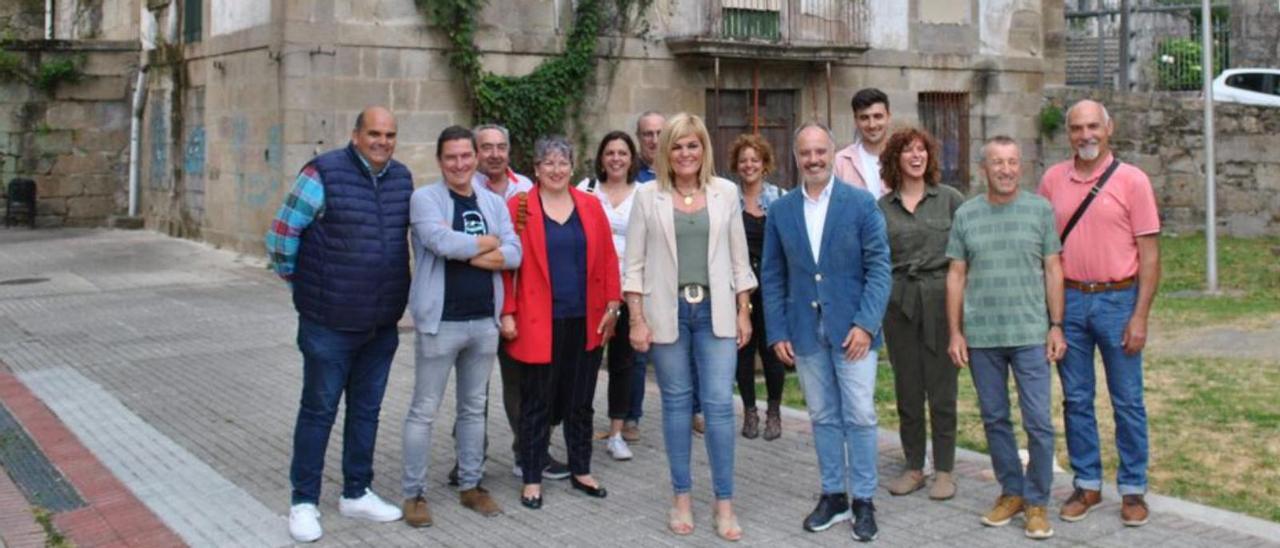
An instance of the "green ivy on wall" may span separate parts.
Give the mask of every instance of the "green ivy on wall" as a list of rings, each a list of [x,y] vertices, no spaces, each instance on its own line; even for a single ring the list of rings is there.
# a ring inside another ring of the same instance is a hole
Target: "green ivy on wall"
[[[475,45],[476,17],[487,0],[415,0],[419,8],[427,14],[436,28],[448,37],[450,49],[446,56],[451,67],[463,78],[475,123],[500,123],[511,131],[512,164],[526,171],[530,166],[534,141],[541,135],[568,133],[567,121],[580,128],[587,91],[594,88],[598,37],[605,28],[608,8],[616,10],[618,28],[624,31],[629,27],[629,15],[638,4],[637,12],[642,13],[649,0],[612,0],[612,7],[603,0],[578,0],[564,52],[544,61],[530,74],[519,76],[498,75],[483,69],[479,48]]]

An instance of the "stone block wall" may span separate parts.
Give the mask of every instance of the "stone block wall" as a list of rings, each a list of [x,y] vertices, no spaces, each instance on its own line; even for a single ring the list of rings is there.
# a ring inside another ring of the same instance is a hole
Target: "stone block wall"
[[[1083,98],[1099,100],[1106,105],[1115,123],[1112,145],[1120,158],[1144,170],[1151,179],[1166,233],[1195,232],[1204,229],[1206,195],[1203,121],[1204,101],[1194,94],[1162,93],[1119,93],[1099,90],[1057,89],[1046,92],[1046,100],[1063,107]],[[1273,108],[1217,103],[1215,107],[1216,213],[1219,232],[1246,237],[1280,234],[1280,157],[1277,137],[1280,133],[1280,108]],[[1071,150],[1064,129],[1053,137],[1042,141],[1047,162],[1070,158]],[[1042,164],[1037,171],[1037,177],[1048,164]]]
[[[131,43],[101,42],[25,41],[8,44],[6,49],[21,57],[28,67],[35,68],[43,61],[58,56],[83,56],[85,76],[80,83],[60,85],[52,94],[39,91],[22,81],[0,81],[0,179],[6,184],[15,177],[34,179],[38,185],[37,226],[94,226],[126,207],[129,118],[130,109],[128,75],[133,73],[138,54]]]

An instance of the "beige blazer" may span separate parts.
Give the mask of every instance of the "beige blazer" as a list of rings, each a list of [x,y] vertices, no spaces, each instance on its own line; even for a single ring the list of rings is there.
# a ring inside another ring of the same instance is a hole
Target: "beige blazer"
[[[626,250],[623,292],[643,294],[645,318],[651,329],[654,343],[671,344],[677,339],[678,307],[678,276],[676,242],[674,231],[672,195],[655,182],[641,186],[636,192],[626,236]],[[733,182],[713,176],[706,190],[709,231],[708,262],[713,334],[718,337],[736,337],[736,293],[756,288],[758,283],[750,267],[738,189]]]

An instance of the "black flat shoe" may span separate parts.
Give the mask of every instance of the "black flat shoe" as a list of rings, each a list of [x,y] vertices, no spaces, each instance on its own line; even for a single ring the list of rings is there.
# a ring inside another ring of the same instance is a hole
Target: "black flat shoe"
[[[531,509],[536,510],[541,508],[543,504],[543,499],[541,496],[531,497],[523,497],[523,495],[520,499],[521,504],[525,507]]]
[[[605,498],[607,495],[607,490],[602,486],[589,486],[581,482],[575,477],[570,476],[571,485],[573,489],[580,491],[592,497],[599,498]]]

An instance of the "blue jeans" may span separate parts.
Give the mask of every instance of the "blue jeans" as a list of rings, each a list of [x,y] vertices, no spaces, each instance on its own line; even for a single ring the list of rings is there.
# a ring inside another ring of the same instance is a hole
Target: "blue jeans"
[[[365,331],[338,331],[299,317],[297,342],[304,359],[302,394],[294,433],[291,469],[292,503],[316,503],[319,499],[325,452],[339,403],[345,393],[346,403],[343,437],[343,497],[351,498],[361,497],[374,478],[372,464],[380,410],[389,372],[399,341],[396,324]]]
[[[677,494],[689,493],[692,487],[690,467],[694,394],[696,390],[702,402],[706,425],[705,444],[710,462],[714,496],[719,500],[732,499],[735,438],[733,391],[736,368],[736,342],[734,338],[717,338],[712,331],[710,301],[706,300],[698,304],[689,304],[681,300],[678,306],[677,340],[671,344],[652,344],[648,356],[653,362],[662,396],[664,438],[673,490]],[[703,380],[695,385],[695,376]]]
[[[645,382],[647,365],[650,361],[647,353],[635,352],[633,356],[633,364],[631,368],[630,391],[630,410],[625,419],[629,421],[638,422],[643,415],[643,404],[646,387]],[[698,380],[697,372],[694,370],[692,379],[693,385],[693,414],[701,413],[701,406],[699,397]]]
[[[850,362],[845,359],[843,348],[829,346],[819,322],[819,339],[824,347],[822,351],[804,356],[796,355],[796,367],[812,425],[820,472],[822,493],[826,495],[851,493],[854,499],[869,499],[873,497],[878,482],[877,459],[878,455],[877,426],[878,420],[874,405],[874,393],[877,368],[877,352],[871,351],[860,360]]]
[[[1116,483],[1120,494],[1144,494],[1147,489],[1148,441],[1147,418],[1143,395],[1142,354],[1127,355],[1123,350],[1122,338],[1136,303],[1138,289],[1136,285],[1127,289],[1086,294],[1074,289],[1066,289],[1064,329],[1068,350],[1058,369],[1064,393],[1064,417],[1067,445],[1076,487],[1098,491],[1101,487],[1102,471],[1094,403],[1096,383],[1094,361],[1095,346],[1101,355],[1114,414],[1116,444],[1119,461]]]
[[[402,447],[402,494],[406,499],[424,494],[430,461],[434,426],[447,386],[450,373],[456,368],[455,397],[456,410],[454,428],[460,491],[478,486],[483,473],[486,424],[485,412],[488,396],[488,382],[497,355],[498,331],[491,317],[467,321],[442,321],[436,334],[416,332],[414,391],[403,426]]]
[[[1042,506],[1047,504],[1053,481],[1054,431],[1050,411],[1051,375],[1044,344],[1026,346],[970,349],[970,370],[978,397],[981,415],[994,471],[1004,494],[1023,497],[1029,505]],[[1013,372],[1021,410],[1023,426],[1028,438],[1029,465],[1024,475],[1010,418],[1011,414],[1008,390],[1009,371]]]

